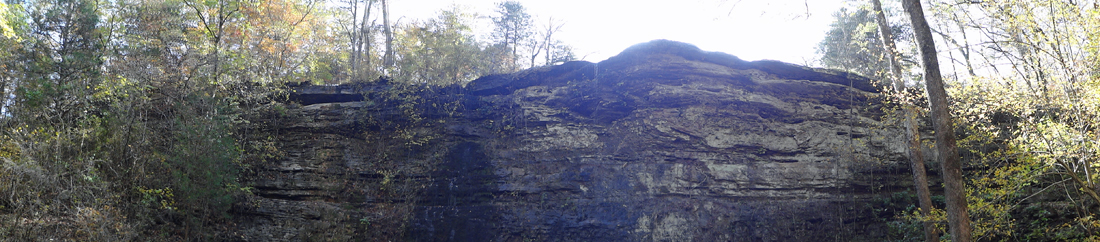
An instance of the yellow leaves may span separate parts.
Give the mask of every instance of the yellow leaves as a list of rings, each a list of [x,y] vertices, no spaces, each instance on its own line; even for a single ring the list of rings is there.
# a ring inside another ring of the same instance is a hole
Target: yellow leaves
[[[1019,180],[1006,180],[1013,176],[1005,177],[1000,177],[1001,174],[997,176],[984,178],[977,181],[973,181],[976,185],[968,191],[972,195],[967,197],[969,210],[971,215],[974,230],[972,234],[976,237],[989,236],[1011,236],[1015,229],[1011,213],[1013,208],[1014,200],[1018,197],[1017,190],[1020,187]]]
[[[155,206],[160,209],[173,210],[175,209],[175,201],[173,192],[171,188],[155,189],[148,189],[143,186],[137,188],[142,197],[141,202],[146,205],[151,205]]]
[[[1015,40],[1031,41],[1035,56],[1020,57],[1032,62],[1020,64],[1032,68],[1042,65],[1044,76],[1022,74],[1018,76],[972,77],[948,89],[954,99],[954,113],[960,126],[968,133],[959,140],[960,147],[969,153],[969,163],[974,167],[988,167],[971,175],[969,202],[976,236],[1011,238],[1025,238],[1027,231],[1045,231],[1052,232],[1100,228],[1091,216],[1080,217],[1069,227],[1060,227],[1064,221],[1013,221],[1012,216],[1019,217],[1021,210],[1030,211],[1021,204],[1035,204],[1052,191],[1044,188],[1067,186],[1074,200],[1063,201],[1073,206],[1082,206],[1082,200],[1092,200],[1081,190],[1074,191],[1074,187],[1089,189],[1100,187],[1100,135],[1095,127],[1100,127],[1100,87],[1097,83],[1097,77],[1081,74],[1085,63],[1092,63],[1080,53],[1057,56],[1056,51],[1074,51],[1098,47],[1096,43],[1086,43],[1073,40],[1053,41],[1048,38],[1067,38],[1071,36],[1100,34],[1096,27],[1091,30],[1073,25],[1064,28],[1058,33],[1048,31],[1044,40]],[[1012,8],[1023,16],[1004,17],[1014,23],[1006,23],[1021,35],[1048,27],[1038,22],[1049,16],[1025,16],[1035,11],[1019,8]],[[1041,10],[1049,13],[1062,14],[1073,9],[1060,9],[1056,5],[1054,10]],[[1056,58],[1076,59],[1059,65]],[[1098,20],[1092,19],[1085,25],[1095,25]],[[1008,2],[1017,6],[1025,6],[1023,2]],[[1025,36],[1034,39],[1040,35]],[[1065,23],[1087,20],[1077,19]],[[1081,178],[1079,183],[1073,176]]]
[[[119,98],[124,98],[129,97],[131,92],[138,91],[143,88],[139,83],[119,75],[114,76],[109,76],[95,86],[90,88],[93,92],[92,97],[96,99],[110,101]]]
[[[4,38],[13,39],[20,42],[20,37],[16,34],[10,23],[8,23],[8,16],[13,13],[9,13],[9,8],[14,6],[10,6],[6,3],[0,2],[0,36],[3,36]]]
[[[1087,180],[1090,186],[1097,187],[1096,173],[1100,167],[1100,143],[1096,142],[1100,137],[1093,131],[1065,123],[1052,120],[1044,120],[1025,128],[1015,142],[1047,165],[1054,166],[1065,172],[1076,173],[1093,176]]]
[[[19,148],[12,138],[8,135],[0,136],[0,157],[11,158],[18,158],[21,152]]]

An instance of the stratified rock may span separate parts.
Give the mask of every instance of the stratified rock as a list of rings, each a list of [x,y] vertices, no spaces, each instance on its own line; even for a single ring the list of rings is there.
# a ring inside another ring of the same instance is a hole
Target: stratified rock
[[[631,47],[619,55],[599,63],[578,62],[483,77],[459,88],[412,88],[386,83],[353,86],[305,87],[298,95],[312,95],[271,130],[284,154],[254,166],[255,174],[247,178],[256,195],[237,206],[240,239],[254,241],[300,240],[322,238],[341,240],[489,241],[563,240],[568,241],[879,241],[886,238],[885,214],[877,214],[871,201],[908,188],[902,130],[882,123],[879,95],[868,79],[847,73],[803,67],[774,61],[747,62],[723,53],[705,52],[688,44],[659,40]],[[347,93],[360,93],[360,99],[346,99]]]

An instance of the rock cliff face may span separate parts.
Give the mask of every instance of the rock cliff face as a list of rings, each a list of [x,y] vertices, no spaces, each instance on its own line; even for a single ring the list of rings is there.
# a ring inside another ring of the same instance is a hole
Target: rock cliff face
[[[271,159],[251,166],[248,180],[255,194],[233,208],[239,223],[233,235],[250,241],[313,240],[519,241],[537,240],[630,241],[880,241],[888,231],[885,221],[894,213],[879,205],[892,193],[910,187],[904,154],[903,131],[883,122],[879,96],[869,80],[853,75],[769,61],[746,62],[728,54],[705,52],[685,43],[655,41],[635,46],[601,63],[575,62],[480,78],[463,87],[434,88],[394,85],[385,82],[329,87],[299,87],[292,98],[299,101],[265,125],[266,143],[273,147]]]

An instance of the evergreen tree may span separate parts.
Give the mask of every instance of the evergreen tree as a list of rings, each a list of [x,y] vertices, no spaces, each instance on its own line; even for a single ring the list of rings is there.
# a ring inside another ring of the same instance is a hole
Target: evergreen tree
[[[495,27],[493,34],[494,39],[504,48],[511,52],[506,62],[510,62],[509,66],[504,69],[512,71],[518,70],[520,57],[519,48],[532,36],[531,17],[520,3],[515,1],[505,1],[497,4],[496,16],[493,20]]]
[[[858,73],[876,80],[891,80],[890,64],[886,50],[881,39],[874,11],[867,5],[861,5],[855,9],[843,8],[834,14],[835,21],[830,24],[830,28],[816,50],[821,56],[822,65],[829,68],[835,68]],[[909,44],[910,29],[903,25],[889,25],[891,32],[896,34],[892,36],[891,40],[904,46]],[[908,51],[898,51],[898,62],[903,73],[907,73],[914,63]],[[889,87],[891,83],[879,83]]]

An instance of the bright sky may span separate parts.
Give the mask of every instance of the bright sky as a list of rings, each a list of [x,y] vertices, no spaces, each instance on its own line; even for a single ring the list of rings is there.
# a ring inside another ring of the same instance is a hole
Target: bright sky
[[[603,60],[618,53],[632,45],[656,39],[667,39],[694,44],[704,50],[725,52],[747,60],[769,59],[805,65],[815,60],[815,50],[832,20],[832,14],[845,4],[843,0],[685,0],[678,1],[652,0],[519,0],[541,27],[551,17],[566,24],[556,35],[564,42],[573,46],[578,58],[594,62]],[[504,0],[392,0],[390,10],[395,16],[404,16],[403,22],[409,19],[426,19],[434,17],[439,10],[447,8],[454,3],[466,9],[486,16],[494,13],[496,3]],[[479,33],[486,33],[492,29],[489,19],[483,19],[474,30]]]

